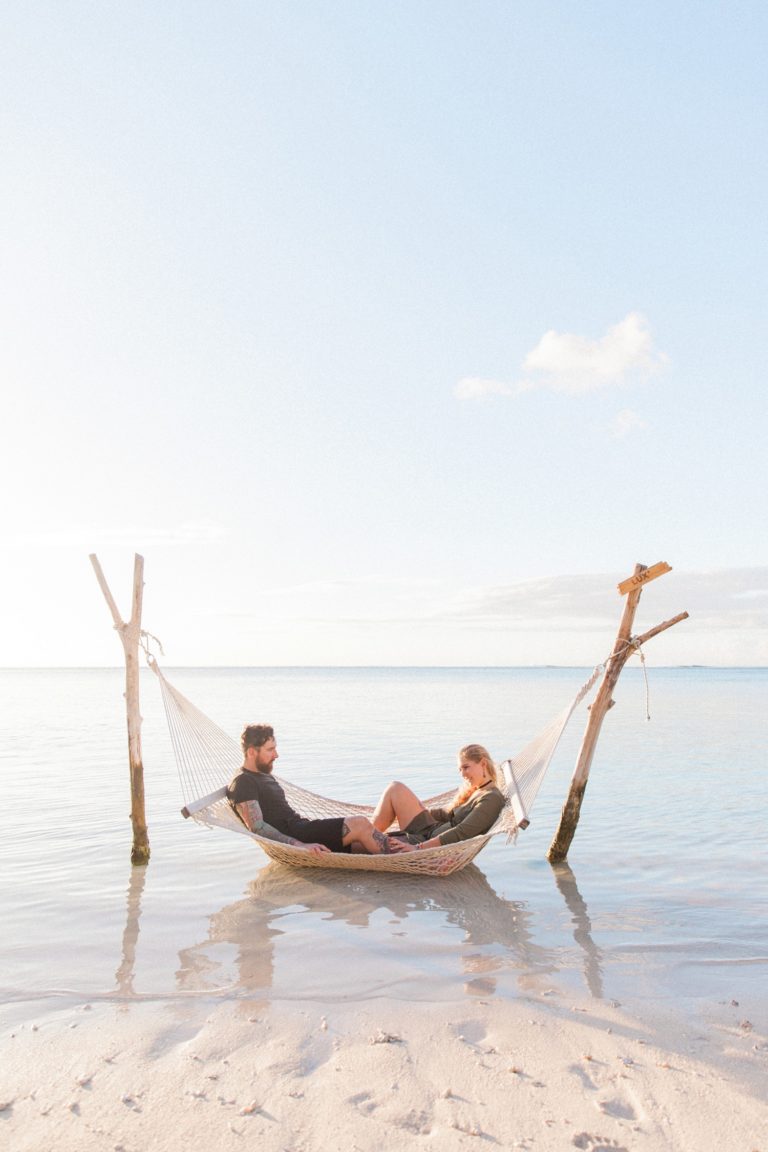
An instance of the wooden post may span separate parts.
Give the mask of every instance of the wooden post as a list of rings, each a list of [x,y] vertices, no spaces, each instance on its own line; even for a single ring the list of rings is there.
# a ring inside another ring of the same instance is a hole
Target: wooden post
[[[96,555],[91,553],[90,559],[123,646],[126,666],[126,700],[131,798],[131,817],[133,832],[131,863],[140,866],[149,862],[150,849],[145,812],[145,802],[140,730],[142,721],[139,702],[139,643],[141,632],[141,619],[143,592],[143,557],[136,553],[134,559],[134,575],[131,619],[126,623],[122,621]]]
[[[615,644],[597,695],[590,709],[589,719],[556,834],[547,853],[548,860],[553,863],[565,861],[576,830],[594,753],[605,715],[614,704],[612,693],[625,663],[637,646],[687,617],[688,613],[684,612],[670,620],[663,622],[632,642],[632,626],[644,584],[670,570],[669,566],[663,563],[650,567],[640,564],[636,565],[634,575],[619,585],[620,592],[628,594]]]

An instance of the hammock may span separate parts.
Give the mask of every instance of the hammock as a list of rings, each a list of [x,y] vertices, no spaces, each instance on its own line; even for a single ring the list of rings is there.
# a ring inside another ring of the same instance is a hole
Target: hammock
[[[273,859],[289,865],[312,868],[378,871],[420,874],[447,875],[467,865],[495,835],[506,834],[509,840],[530,823],[528,814],[562,734],[574,710],[592,688],[604,666],[599,664],[568,706],[549,723],[516,757],[502,762],[498,785],[505,797],[505,804],[495,824],[485,834],[455,843],[418,851],[376,855],[349,853],[310,854],[305,849],[271,840],[248,830],[229,804],[225,789],[243,759],[239,744],[208,718],[169,682],[149,652],[146,657],[159,682],[185,803],[182,815],[208,827],[218,827],[250,837]],[[274,775],[291,806],[310,819],[356,815],[372,816],[373,807],[328,799]],[[425,800],[426,808],[445,806],[455,793],[453,789]]]

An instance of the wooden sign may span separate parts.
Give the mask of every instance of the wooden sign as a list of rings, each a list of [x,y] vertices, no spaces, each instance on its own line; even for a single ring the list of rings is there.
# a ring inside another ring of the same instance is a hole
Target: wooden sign
[[[672,570],[670,565],[665,562],[659,562],[630,577],[618,584],[618,590],[621,595],[624,595],[631,591],[640,587]]]

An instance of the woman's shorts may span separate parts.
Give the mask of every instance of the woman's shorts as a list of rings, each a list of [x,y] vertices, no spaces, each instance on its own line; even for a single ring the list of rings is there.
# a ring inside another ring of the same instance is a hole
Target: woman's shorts
[[[438,825],[427,810],[422,810],[412,820],[407,827],[394,835],[398,838],[403,839],[412,844],[421,843],[432,838],[433,831]]]
[[[303,843],[319,843],[324,845],[334,852],[349,852],[349,847],[343,845],[344,826],[345,822],[342,817],[336,817],[312,820],[304,820],[290,829],[290,834]]]

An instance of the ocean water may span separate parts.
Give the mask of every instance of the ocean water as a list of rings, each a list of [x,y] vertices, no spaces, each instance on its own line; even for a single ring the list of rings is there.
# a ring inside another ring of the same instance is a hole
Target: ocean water
[[[4,1024],[86,1001],[202,999],[344,1001],[394,996],[413,1001],[552,995],[695,1013],[714,1002],[764,1006],[768,961],[766,707],[767,669],[686,669],[649,670],[651,721],[646,720],[646,690],[639,668],[625,669],[600,737],[579,825],[566,865],[553,869],[546,860],[586,721],[584,706],[576,713],[549,770],[526,832],[511,846],[498,837],[462,872],[443,879],[293,870],[274,864],[247,838],[202,828],[180,818],[181,793],[157,684],[150,671],[142,673],[143,757],[152,858],[147,868],[132,868],[123,670],[0,670],[0,780],[2,787],[0,991]],[[388,779],[403,778],[424,796],[458,781],[454,754],[465,742],[482,741],[500,759],[514,753],[572,698],[588,672],[580,669],[177,669],[168,678],[235,738],[246,721],[274,723],[281,755],[277,773],[324,795],[372,803]]]

